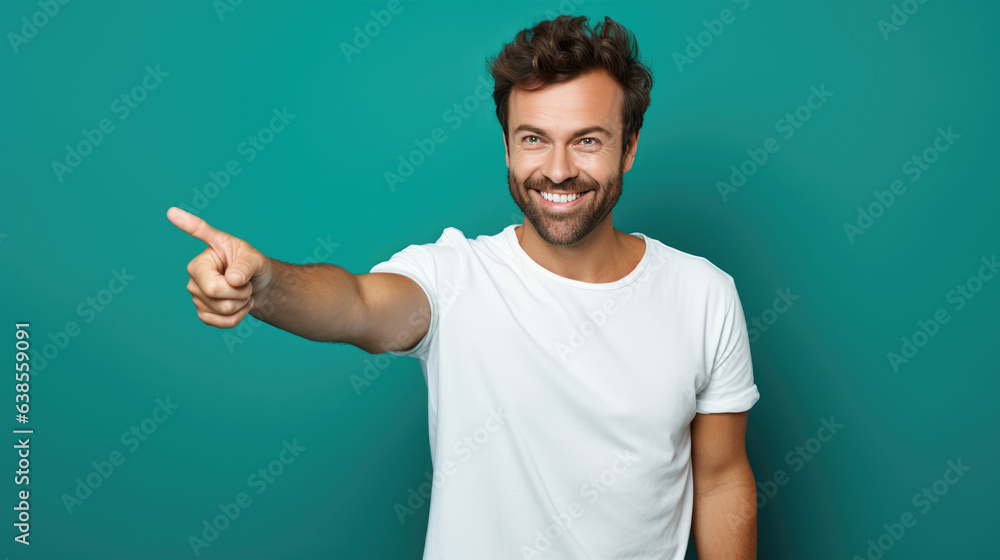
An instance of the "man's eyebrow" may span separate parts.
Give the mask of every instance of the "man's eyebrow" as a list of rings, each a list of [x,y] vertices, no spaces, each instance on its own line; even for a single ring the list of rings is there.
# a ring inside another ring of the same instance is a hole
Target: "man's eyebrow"
[[[612,134],[603,127],[594,125],[594,126],[586,127],[575,132],[571,136],[576,137],[597,132],[611,138]],[[515,128],[512,135],[515,135],[523,131],[529,132],[541,136],[549,136],[546,132],[541,129],[531,125],[523,124]]]

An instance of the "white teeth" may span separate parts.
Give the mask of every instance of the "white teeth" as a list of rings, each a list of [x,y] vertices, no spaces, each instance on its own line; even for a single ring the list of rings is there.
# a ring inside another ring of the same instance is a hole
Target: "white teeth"
[[[557,202],[561,203],[568,202],[575,200],[583,194],[573,194],[569,195],[563,194],[553,194],[547,193],[543,191],[537,191],[547,200],[553,202]]]

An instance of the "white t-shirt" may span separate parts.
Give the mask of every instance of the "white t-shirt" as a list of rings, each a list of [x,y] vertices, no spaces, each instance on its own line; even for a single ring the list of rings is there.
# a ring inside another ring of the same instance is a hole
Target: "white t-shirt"
[[[683,560],[689,539],[693,504],[689,425],[696,413],[746,412],[760,398],[754,381],[746,322],[732,277],[703,258],[684,253],[640,233],[631,233],[645,240],[645,254],[631,274],[611,283],[589,283],[558,276],[531,259],[518,243],[514,223],[495,235],[467,239],[461,230],[448,226],[434,244],[410,245],[370,270],[403,274],[415,280],[427,294],[432,310],[429,332],[412,349],[392,354],[418,357],[428,387],[429,436],[434,471],[424,560],[598,559]]]

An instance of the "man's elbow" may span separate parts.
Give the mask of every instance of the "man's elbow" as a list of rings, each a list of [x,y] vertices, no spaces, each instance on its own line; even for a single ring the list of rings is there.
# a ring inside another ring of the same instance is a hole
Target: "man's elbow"
[[[693,470],[694,486],[695,494],[706,495],[722,491],[731,492],[747,492],[754,493],[755,487],[755,481],[749,461],[745,452],[723,464],[704,466],[696,466]]]

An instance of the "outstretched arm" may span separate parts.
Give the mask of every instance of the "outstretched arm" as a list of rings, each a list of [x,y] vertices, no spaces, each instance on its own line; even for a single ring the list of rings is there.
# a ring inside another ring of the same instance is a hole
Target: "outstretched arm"
[[[234,328],[248,313],[262,321],[310,340],[352,344],[372,354],[413,348],[429,329],[431,308],[427,296],[415,281],[403,275],[390,273],[352,274],[343,268],[332,264],[294,265],[267,257],[245,241],[214,228],[202,219],[178,208],[171,208],[166,216],[175,226],[210,246],[188,263],[189,282],[187,286],[200,318],[206,324],[220,328]]]

